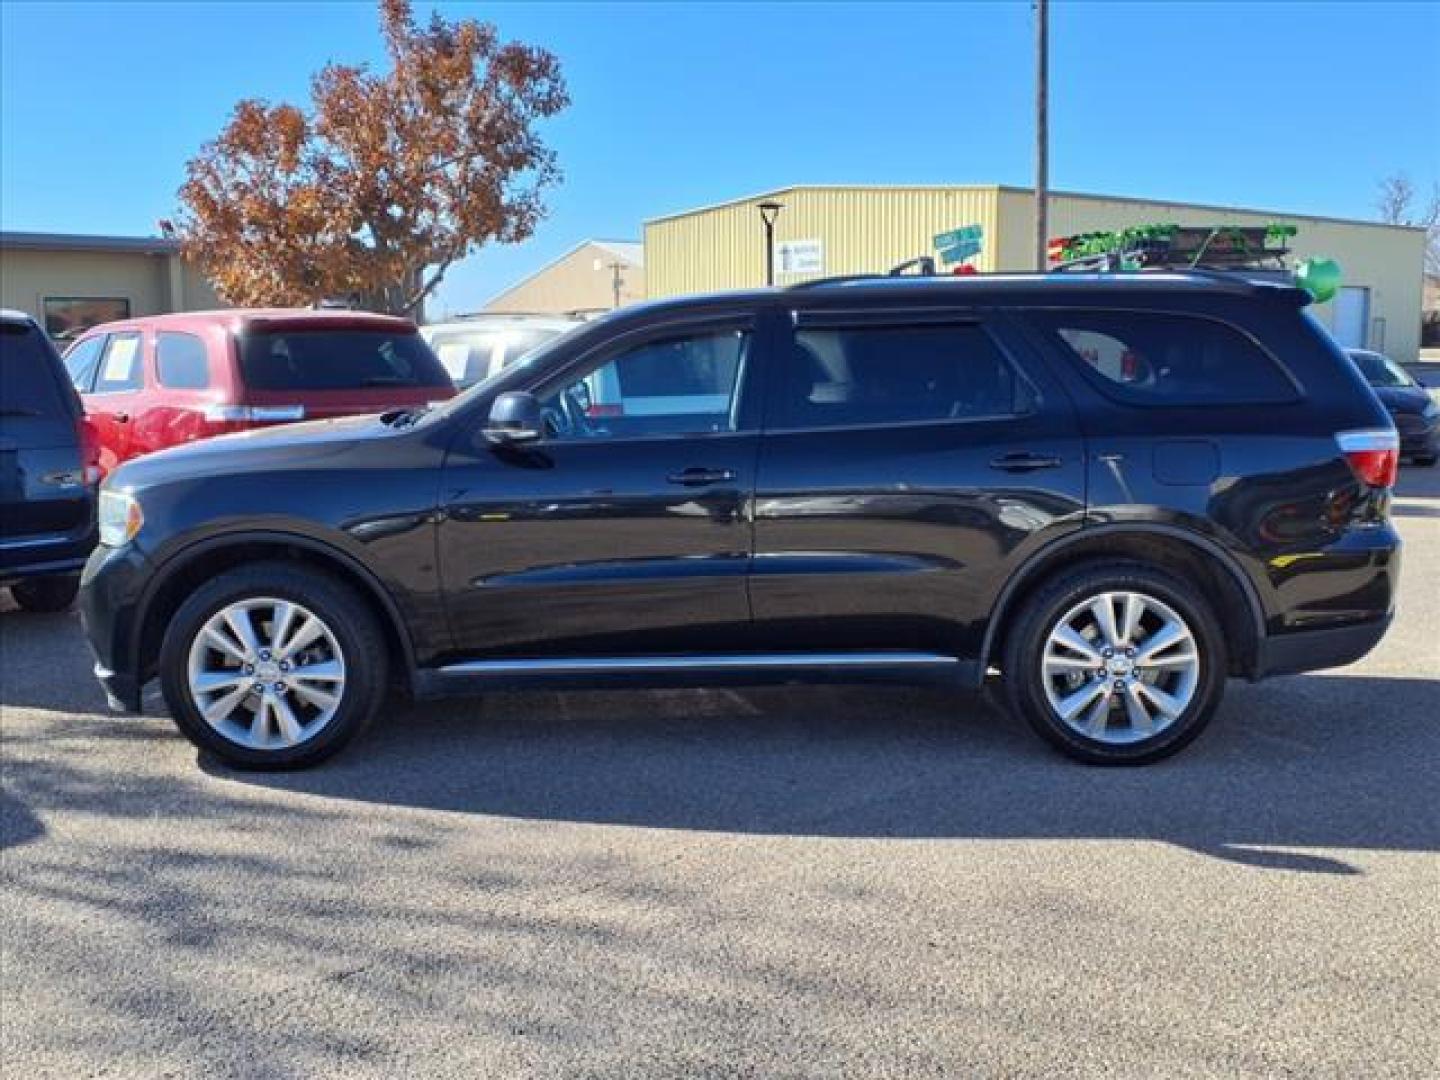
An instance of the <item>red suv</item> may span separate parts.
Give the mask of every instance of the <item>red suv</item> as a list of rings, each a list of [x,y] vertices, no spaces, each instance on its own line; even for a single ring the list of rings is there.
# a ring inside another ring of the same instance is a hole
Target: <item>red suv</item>
[[[408,319],[369,313],[326,310],[254,309],[149,316],[99,325],[80,337],[65,355],[65,365],[100,439],[102,467],[108,471],[129,458],[206,437],[280,423],[370,413],[421,405],[455,395],[453,382]]]

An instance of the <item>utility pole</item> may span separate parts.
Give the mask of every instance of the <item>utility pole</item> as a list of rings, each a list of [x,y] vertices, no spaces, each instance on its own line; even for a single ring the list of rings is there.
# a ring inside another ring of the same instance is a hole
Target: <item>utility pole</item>
[[[1036,0],[1037,33],[1036,38],[1036,172],[1035,185],[1036,239],[1035,268],[1038,272],[1045,272],[1047,265],[1048,226],[1048,0]]]
[[[609,264],[612,273],[613,307],[617,309],[621,306],[621,294],[623,279],[622,275],[624,267],[623,263],[618,260]]]

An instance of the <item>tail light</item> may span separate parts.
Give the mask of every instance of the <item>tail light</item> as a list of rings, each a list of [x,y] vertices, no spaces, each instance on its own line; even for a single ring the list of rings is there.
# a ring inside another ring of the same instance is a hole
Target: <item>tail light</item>
[[[85,484],[97,484],[103,479],[104,471],[101,466],[101,443],[98,431],[91,420],[85,416],[81,416],[77,423],[77,435]]]
[[[1399,456],[1398,434],[1392,429],[1371,429],[1338,433],[1335,439],[1355,475],[1365,484],[1379,488],[1392,488],[1398,476]]]

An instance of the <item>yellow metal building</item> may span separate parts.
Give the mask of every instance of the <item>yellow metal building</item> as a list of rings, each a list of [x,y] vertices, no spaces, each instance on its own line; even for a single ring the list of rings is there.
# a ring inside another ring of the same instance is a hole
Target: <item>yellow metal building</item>
[[[883,271],[915,256],[935,255],[934,238],[949,231],[979,225],[983,233],[982,250],[971,262],[982,272],[1034,270],[1034,195],[1029,189],[990,185],[915,187],[805,186],[786,188],[650,220],[644,230],[647,288],[650,298],[755,286],[764,283],[765,236],[758,204],[772,200],[784,205],[775,222],[776,284],[784,285],[824,276]],[[1338,261],[1345,284],[1336,299],[1312,309],[1344,345],[1381,349],[1401,361],[1414,361],[1419,348],[1424,234],[1421,229],[1298,214],[1060,192],[1051,196],[1048,227],[1052,237],[1149,224],[1264,226],[1278,222],[1296,226],[1298,233],[1290,243],[1295,258],[1324,257]]]
[[[643,245],[633,241],[587,240],[561,257],[503,291],[484,305],[484,311],[510,314],[593,315],[645,298],[646,286]]]

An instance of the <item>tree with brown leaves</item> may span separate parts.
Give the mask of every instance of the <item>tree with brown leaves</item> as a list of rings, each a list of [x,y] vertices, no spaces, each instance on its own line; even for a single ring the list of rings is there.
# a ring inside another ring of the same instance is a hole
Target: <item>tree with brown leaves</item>
[[[415,314],[455,261],[490,243],[514,243],[529,237],[545,211],[541,192],[559,178],[554,155],[536,135],[536,122],[562,110],[569,101],[556,57],[542,49],[499,41],[495,27],[469,19],[449,24],[436,14],[423,29],[415,22],[409,0],[380,0],[380,14],[391,70],[380,76],[362,66],[328,65],[312,81],[312,110],[254,100],[240,101],[225,129],[188,164],[178,220],[160,223],[163,231],[182,240],[185,255],[198,263],[226,301],[242,306],[301,305],[346,296],[371,309]]]

